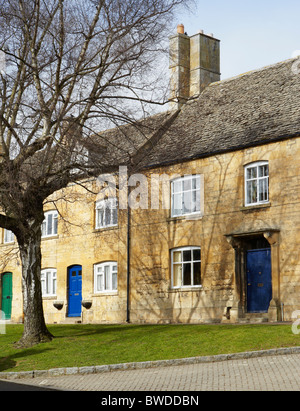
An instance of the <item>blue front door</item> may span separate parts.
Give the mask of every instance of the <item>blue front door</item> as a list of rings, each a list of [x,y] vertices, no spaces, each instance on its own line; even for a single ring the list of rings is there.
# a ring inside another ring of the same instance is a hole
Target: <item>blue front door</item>
[[[269,307],[272,296],[271,260],[271,249],[260,249],[258,250],[251,250],[247,251],[246,265],[247,275],[247,311],[250,313],[259,313],[268,312]]]
[[[68,317],[76,317],[81,316],[82,289],[82,268],[79,264],[68,268]]]

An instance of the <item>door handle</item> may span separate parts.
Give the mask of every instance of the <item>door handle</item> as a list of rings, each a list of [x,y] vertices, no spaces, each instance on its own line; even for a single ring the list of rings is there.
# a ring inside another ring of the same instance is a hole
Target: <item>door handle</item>
[[[11,297],[9,296],[7,296],[6,299],[11,299]]]
[[[251,283],[248,283],[248,286],[251,286]]]

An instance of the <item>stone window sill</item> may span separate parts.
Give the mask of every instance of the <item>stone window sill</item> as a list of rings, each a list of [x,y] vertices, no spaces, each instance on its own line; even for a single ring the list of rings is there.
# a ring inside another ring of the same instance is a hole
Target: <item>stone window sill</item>
[[[240,211],[254,211],[262,209],[270,208],[271,207],[271,203],[270,202],[268,203],[261,204],[246,206],[244,206],[240,208]]]
[[[118,291],[103,291],[105,292],[100,292],[92,294],[92,297],[96,297],[113,296],[118,296]]]
[[[171,217],[167,218],[167,222],[187,221],[190,221],[199,220],[203,218],[203,214],[201,213],[197,213],[193,214],[187,214],[187,215]]]
[[[200,286],[188,287],[173,288],[169,289],[169,293],[187,292],[193,292],[202,291],[203,287],[201,284]]]

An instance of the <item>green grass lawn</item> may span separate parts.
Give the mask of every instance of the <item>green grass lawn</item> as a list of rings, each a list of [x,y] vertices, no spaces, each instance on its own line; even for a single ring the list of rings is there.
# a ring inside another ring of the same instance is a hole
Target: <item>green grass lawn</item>
[[[284,347],[300,346],[300,336],[292,334],[291,325],[267,325],[263,324],[253,325],[82,325],[49,325],[49,330],[55,337],[51,343],[44,343],[28,349],[16,349],[13,344],[21,337],[23,325],[6,325],[6,334],[0,334],[0,372],[9,371],[26,371],[65,367],[85,366],[169,359],[209,355],[225,354],[237,352],[252,351]]]

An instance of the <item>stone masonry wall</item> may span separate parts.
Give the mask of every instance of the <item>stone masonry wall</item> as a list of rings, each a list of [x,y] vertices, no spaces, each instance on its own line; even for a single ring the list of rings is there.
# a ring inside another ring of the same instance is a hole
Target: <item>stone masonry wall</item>
[[[226,309],[235,292],[235,252],[226,239],[226,234],[254,232],[269,229],[279,230],[279,277],[280,303],[284,304],[283,318],[290,321],[293,311],[299,309],[300,273],[300,165],[297,160],[300,154],[300,139],[293,139],[201,159],[145,172],[148,178],[148,193],[149,209],[132,211],[130,234],[131,241],[130,300],[130,320],[135,323],[198,323],[212,321],[226,321]],[[57,204],[59,210],[65,218],[59,217],[58,236],[42,240],[42,268],[57,268],[57,296],[43,298],[46,321],[50,323],[60,323],[66,320],[68,299],[67,294],[67,267],[77,264],[82,265],[82,299],[92,301],[91,309],[82,308],[82,321],[86,323],[118,323],[126,321],[127,294],[127,210],[119,210],[119,227],[95,230],[95,206],[96,196],[77,186],[72,186],[65,190],[64,195],[68,194],[68,201],[59,200]],[[150,178],[155,174],[180,175],[198,174],[202,176],[201,213],[196,219],[171,218],[170,210],[161,208],[161,195],[159,209],[151,209]],[[171,267],[170,254],[172,249],[185,246],[201,246],[201,287],[178,289],[171,288]],[[270,202],[262,206],[244,207],[244,165],[260,160],[269,161],[270,182],[269,186]],[[12,322],[22,322],[21,273],[18,253],[12,254],[13,246],[2,244],[0,248],[2,266],[1,272],[13,272]],[[118,288],[115,292],[98,294],[94,293],[94,264],[107,261],[118,261]],[[52,305],[56,301],[63,301],[63,306],[60,311]],[[61,198],[63,193],[57,193],[57,198]],[[45,209],[52,209],[50,202]]]

